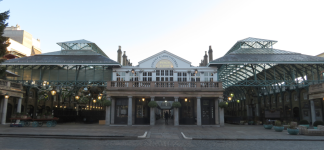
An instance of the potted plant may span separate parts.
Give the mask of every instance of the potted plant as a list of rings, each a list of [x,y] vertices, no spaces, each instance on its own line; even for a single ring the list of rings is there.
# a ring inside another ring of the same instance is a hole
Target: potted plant
[[[229,106],[225,103],[227,102],[221,102],[217,105],[221,108],[227,108]]]
[[[263,125],[265,129],[272,129],[273,126],[271,122],[270,121],[266,121],[265,125],[264,123]]]
[[[313,124],[314,129],[317,129],[317,126],[320,125],[324,125],[324,122],[322,121],[315,121]]]
[[[282,125],[280,120],[276,120],[275,123],[274,130],[278,132],[282,132],[284,129],[284,127]]]
[[[288,133],[291,135],[297,135],[299,133],[299,129],[296,128],[296,123],[292,122],[289,128],[287,128]]]
[[[181,103],[179,102],[173,102],[172,105],[172,107],[176,108],[180,108],[181,107]]]
[[[309,126],[309,122],[306,120],[301,120],[299,123],[300,126],[304,126],[307,127],[308,130]]]
[[[158,106],[157,102],[155,101],[150,101],[148,104],[148,105],[150,108],[154,108]]]

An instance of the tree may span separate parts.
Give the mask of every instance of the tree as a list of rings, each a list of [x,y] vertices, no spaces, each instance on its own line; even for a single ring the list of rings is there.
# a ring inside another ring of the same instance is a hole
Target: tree
[[[8,25],[8,23],[6,23],[6,20],[9,19],[9,11],[4,11],[6,12],[0,13],[0,63],[4,62],[6,60],[3,57],[8,53],[7,48],[10,44],[9,42],[9,38],[8,37],[4,37],[3,34],[4,34],[4,30]],[[1,67],[0,70],[0,77],[1,79],[4,75],[6,71],[6,69],[5,67]]]

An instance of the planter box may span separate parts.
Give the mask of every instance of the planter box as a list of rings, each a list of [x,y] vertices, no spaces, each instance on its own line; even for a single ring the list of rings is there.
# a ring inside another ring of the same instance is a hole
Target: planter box
[[[303,126],[307,127],[308,130],[309,126],[309,125],[302,124],[299,126]]]
[[[284,129],[284,127],[282,126],[274,126],[274,130],[277,132],[282,132]]]
[[[298,129],[293,129],[287,128],[288,133],[291,135],[298,135],[299,131]]]
[[[265,124],[263,125],[265,129],[272,129],[273,125],[272,124],[266,125],[268,124]]]
[[[286,129],[290,127],[290,125],[283,125],[285,131],[286,130],[288,130]]]

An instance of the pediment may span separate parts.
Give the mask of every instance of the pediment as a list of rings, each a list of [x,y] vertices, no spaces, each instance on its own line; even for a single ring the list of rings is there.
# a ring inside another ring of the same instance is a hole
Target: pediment
[[[180,68],[189,67],[191,66],[191,62],[180,57],[176,55],[165,50],[164,50],[160,52],[143,60],[139,62],[139,67],[144,68],[164,68],[163,66],[167,66],[165,68],[171,68],[170,66],[172,66],[172,68]],[[166,65],[163,65],[164,64]]]

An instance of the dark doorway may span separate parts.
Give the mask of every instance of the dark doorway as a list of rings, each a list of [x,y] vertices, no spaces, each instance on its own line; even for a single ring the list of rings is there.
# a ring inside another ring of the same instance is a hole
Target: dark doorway
[[[116,99],[115,110],[115,124],[127,124],[128,120],[128,100],[126,99]]]
[[[12,105],[8,103],[7,108],[6,121],[6,122],[10,122],[10,120],[12,113],[12,109],[13,111]]]
[[[214,106],[215,102],[214,100],[202,99],[201,104],[201,112],[202,124],[204,125],[208,125],[215,124],[215,115],[214,117],[215,110]]]
[[[139,100],[135,100],[135,124],[149,124],[150,122],[150,110],[148,106],[148,100],[143,99],[145,100],[144,101],[141,99],[137,99]]]
[[[299,123],[300,119],[299,112],[299,108],[298,107],[294,107],[293,110],[293,114],[294,120],[295,118],[297,122],[298,121]]]
[[[180,102],[182,106],[179,110],[180,110],[179,120],[179,124],[191,125],[195,124],[196,120],[195,120],[196,118],[194,116],[194,101],[195,100],[187,98],[189,99],[185,100],[186,99],[180,99]]]

